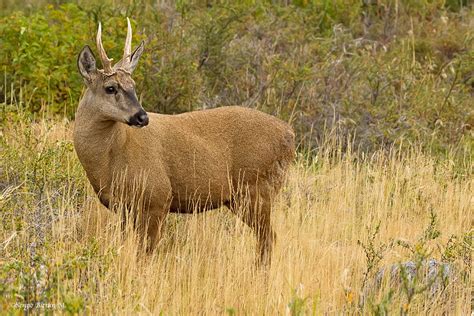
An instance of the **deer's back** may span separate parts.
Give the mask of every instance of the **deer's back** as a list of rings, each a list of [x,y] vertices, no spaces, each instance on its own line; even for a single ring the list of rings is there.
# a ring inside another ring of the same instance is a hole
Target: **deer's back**
[[[294,155],[294,134],[290,126],[284,122],[272,116],[256,110],[234,106],[228,106],[215,109],[197,111],[176,115],[163,115],[151,114],[151,127],[161,138],[163,154],[167,164],[181,170],[185,170],[188,174],[201,173],[202,175],[211,173],[230,172],[235,176],[243,171],[253,175],[258,168],[262,174],[275,162],[283,163],[292,160]]]

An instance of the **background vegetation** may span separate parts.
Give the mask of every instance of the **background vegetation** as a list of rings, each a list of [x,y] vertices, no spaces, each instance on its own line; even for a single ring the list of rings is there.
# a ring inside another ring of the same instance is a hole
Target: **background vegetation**
[[[0,65],[4,74],[0,99],[10,99],[18,95],[21,88],[28,97],[21,105],[33,113],[45,110],[72,118],[83,86],[76,68],[76,55],[86,43],[94,47],[98,20],[104,23],[104,44],[110,56],[120,57],[126,29],[126,15],[132,18],[135,32],[134,45],[144,38],[146,42],[146,52],[136,75],[139,93],[145,107],[149,110],[165,113],[176,113],[196,109],[237,104],[259,108],[293,122],[300,138],[310,145],[316,145],[325,128],[338,130],[340,134],[352,134],[355,138],[355,145],[366,151],[403,141],[421,143],[435,151],[444,152],[454,144],[472,145],[474,77],[474,40],[472,7],[464,0],[406,1],[401,0],[373,1],[349,0],[277,2],[257,1],[110,1],[100,2],[83,0],[78,2],[56,1],[54,5],[36,1],[4,3],[0,23]]]
[[[56,309],[66,313],[167,314],[286,314],[294,315],[345,312],[351,314],[413,314],[438,313],[469,314],[472,309],[473,197],[474,51],[474,11],[469,0],[431,0],[195,1],[89,1],[0,0],[0,107],[0,313],[21,314],[25,308],[38,312]],[[235,104],[258,108],[290,122],[297,132],[299,142],[298,157],[274,211],[273,221],[278,236],[273,263],[267,271],[254,269],[254,239],[251,231],[224,209],[202,215],[168,217],[165,237],[153,256],[144,256],[130,226],[122,236],[119,217],[106,211],[98,202],[75,155],[71,139],[74,112],[84,87],[76,68],[76,56],[86,43],[93,47],[98,20],[104,24],[104,45],[112,57],[121,57],[127,16],[132,18],[135,45],[144,38],[147,48],[135,75],[142,104],[149,110],[170,113]],[[388,280],[375,285],[379,269],[411,260],[418,266],[433,258],[454,268],[448,280],[436,275],[441,285],[434,293],[421,274],[411,280],[403,274],[397,285]],[[40,309],[36,304],[57,304]]]

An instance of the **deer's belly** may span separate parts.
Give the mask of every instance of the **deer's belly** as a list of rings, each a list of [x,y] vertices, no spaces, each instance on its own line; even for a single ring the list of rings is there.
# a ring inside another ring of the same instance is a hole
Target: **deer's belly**
[[[177,188],[173,188],[172,195],[172,201],[170,207],[170,212],[179,213],[193,213],[206,211],[206,210],[218,208],[230,200],[230,189],[228,184],[224,181],[220,182],[209,180],[209,182],[190,184],[188,186]]]

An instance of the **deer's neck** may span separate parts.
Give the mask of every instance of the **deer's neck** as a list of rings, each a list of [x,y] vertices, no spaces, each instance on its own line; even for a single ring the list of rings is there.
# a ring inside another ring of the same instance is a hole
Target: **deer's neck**
[[[90,99],[86,94],[79,105],[76,115],[74,130],[74,146],[80,161],[83,166],[92,185],[96,191],[108,190],[114,173],[120,166],[119,161],[127,141],[127,130],[124,124],[106,119],[94,110],[96,107],[90,106]]]

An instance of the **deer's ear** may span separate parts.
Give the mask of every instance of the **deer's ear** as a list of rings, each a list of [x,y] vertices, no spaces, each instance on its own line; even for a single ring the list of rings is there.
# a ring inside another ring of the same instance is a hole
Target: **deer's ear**
[[[97,70],[96,65],[96,61],[93,52],[87,44],[82,50],[79,55],[78,60],[77,62],[79,71],[83,78],[88,82],[92,81],[92,77],[96,72]]]
[[[132,54],[130,58],[130,62],[129,67],[130,72],[133,72],[137,65],[140,57],[142,54],[144,50],[144,41],[142,41]]]

